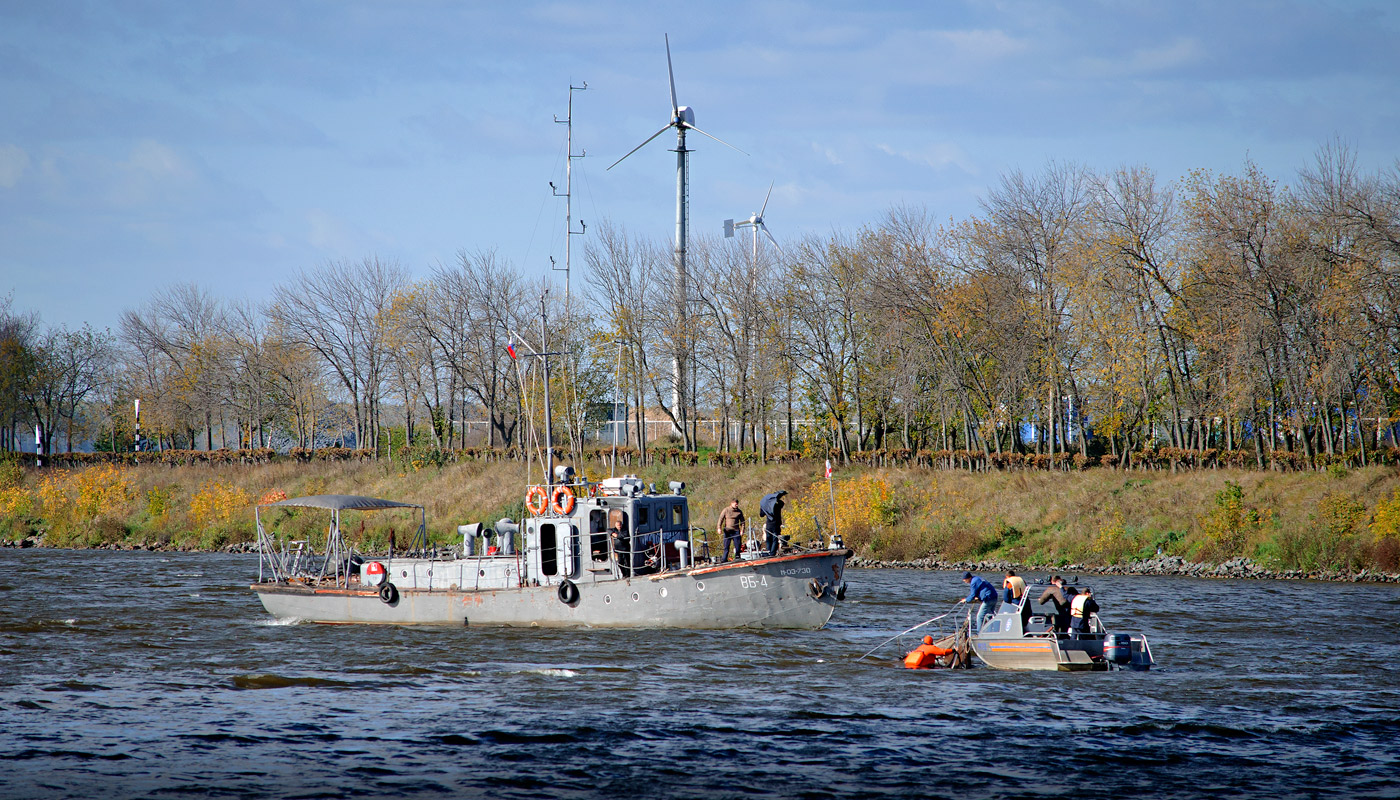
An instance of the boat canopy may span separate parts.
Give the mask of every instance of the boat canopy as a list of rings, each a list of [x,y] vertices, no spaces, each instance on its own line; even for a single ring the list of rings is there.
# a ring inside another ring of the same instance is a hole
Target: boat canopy
[[[354,495],[316,495],[286,499],[259,507],[301,507],[330,509],[338,511],[346,510],[373,511],[394,508],[414,508],[423,509],[422,505]]]

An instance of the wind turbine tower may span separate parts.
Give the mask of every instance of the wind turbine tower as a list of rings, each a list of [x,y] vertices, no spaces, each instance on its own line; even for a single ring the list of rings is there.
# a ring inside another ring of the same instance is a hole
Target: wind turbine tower
[[[767,204],[771,196],[773,186],[772,182],[762,205],[761,210],[747,219],[737,223],[731,219],[724,220],[724,238],[733,238],[737,227],[750,227],[752,231],[752,256],[753,264],[757,266],[758,256],[759,232],[764,233],[781,254],[782,248],[769,231],[764,221],[764,216]]]
[[[688,233],[688,156],[691,151],[686,148],[686,131],[692,130],[740,152],[745,152],[694,126],[695,116],[692,107],[678,105],[668,35],[665,35],[671,108],[670,122],[607,168],[611,169],[671,128],[677,132],[677,191],[675,248],[674,252],[677,338],[676,352],[673,358],[673,377],[672,414],[679,427],[685,425],[685,356],[689,339],[687,271],[686,260]]]

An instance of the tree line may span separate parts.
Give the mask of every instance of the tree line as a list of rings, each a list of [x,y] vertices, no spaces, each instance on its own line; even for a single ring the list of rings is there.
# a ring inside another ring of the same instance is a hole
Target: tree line
[[[19,449],[19,431],[38,424],[46,452],[90,440],[98,451],[126,452],[137,446],[133,400],[141,397],[141,447],[162,450],[344,447],[382,454],[395,445],[445,451],[481,447],[520,454],[541,448],[544,369],[533,353],[549,350],[555,443],[581,453],[612,420],[632,453],[652,447],[658,418],[677,452],[747,452],[762,460],[799,454],[864,462],[974,459],[980,464],[1141,463],[1144,451],[1170,449],[1170,463],[1368,461],[1396,443],[1400,406],[1400,167],[1363,175],[1344,144],[1322,147],[1292,186],[1281,186],[1248,161],[1236,175],[1198,171],[1171,183],[1142,166],[1099,171],[1064,163],[1002,175],[971,218],[939,224],[926,210],[899,206],[861,229],[755,248],[742,239],[693,236],[683,297],[677,295],[672,247],[606,223],[589,231],[577,293],[569,297],[486,251],[460,254],[416,281],[402,266],[373,257],[309,267],[278,287],[264,304],[222,300],[191,284],[168,287],[121,315],[116,332],[43,326],[37,316],[0,304],[0,449]],[[672,362],[685,365],[677,388]]]

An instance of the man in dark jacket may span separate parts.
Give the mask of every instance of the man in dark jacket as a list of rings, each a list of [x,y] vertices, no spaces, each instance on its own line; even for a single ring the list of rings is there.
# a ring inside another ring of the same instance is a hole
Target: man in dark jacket
[[[1050,586],[1045,589],[1039,599],[1038,604],[1043,605],[1049,600],[1054,602],[1055,612],[1053,630],[1058,633],[1064,633],[1068,630],[1070,611],[1070,603],[1064,591],[1064,579],[1057,575],[1051,578]]]
[[[963,579],[970,587],[969,596],[958,602],[967,603],[976,600],[980,601],[980,605],[973,617],[971,633],[975,634],[979,632],[986,617],[994,616],[999,608],[1000,601],[996,587],[990,582],[969,572],[964,572]]]
[[[780,491],[766,495],[760,500],[760,512],[765,518],[764,530],[766,539],[766,547],[769,557],[776,556],[781,543],[782,511],[785,503],[783,497],[786,493],[785,489]]]

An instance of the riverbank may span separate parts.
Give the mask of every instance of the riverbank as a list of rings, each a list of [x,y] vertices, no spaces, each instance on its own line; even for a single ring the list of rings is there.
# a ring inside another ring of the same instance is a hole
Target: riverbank
[[[1400,574],[1372,571],[1364,568],[1356,573],[1334,570],[1271,570],[1242,557],[1222,563],[1189,562],[1179,556],[1167,556],[1121,564],[1075,564],[1055,565],[1021,564],[1003,561],[945,561],[935,558],[898,561],[871,559],[856,555],[847,564],[854,568],[902,569],[933,571],[967,571],[998,574],[1014,569],[1018,574],[1045,573],[1080,575],[1187,577],[1226,579],[1301,580],[1364,583],[1400,583]],[[83,549],[121,551],[178,552],[219,552],[233,554],[254,554],[257,550],[253,541],[225,545],[213,551],[177,544],[109,543]],[[20,540],[0,540],[0,548],[27,548],[44,547],[42,540],[35,536]]]
[[[930,558],[907,561],[886,561],[857,557],[847,562],[850,567],[939,571],[970,571],[981,574],[1003,575],[1006,570],[1015,570],[1018,575],[1041,574],[1182,577],[1226,579],[1295,580],[1367,583],[1400,583],[1400,573],[1387,573],[1364,569],[1354,572],[1334,570],[1274,570],[1261,566],[1246,558],[1235,558],[1223,563],[1189,562],[1178,556],[1169,556],[1111,565],[1080,564],[1053,565],[1021,564],[1002,561],[946,561]]]
[[[638,472],[643,481],[664,487],[671,480],[686,481],[693,524],[713,532],[713,519],[735,497],[756,523],[758,497],[777,488],[789,491],[785,533],[804,543],[835,531],[870,565],[961,569],[970,564],[1010,564],[1057,571],[1240,577],[1313,577],[1400,573],[1400,470],[1390,466],[1289,473],[1221,469],[1180,472],[1099,469],[1080,472],[970,472],[922,468],[848,468],[837,471],[831,486],[806,463],[734,466],[650,466]],[[416,464],[393,462],[304,463],[277,461],[262,464],[94,466],[76,469],[12,469],[0,478],[0,542],[56,547],[209,550],[248,546],[254,540],[253,505],[265,499],[323,493],[361,494],[424,503],[430,541],[450,546],[458,524],[521,517],[527,468],[519,462]],[[383,512],[349,517],[341,524],[358,548],[383,551],[395,534],[402,543],[414,522],[401,513]],[[313,511],[278,510],[263,520],[280,532],[315,541],[324,534],[325,518]],[[584,475],[594,481],[607,475],[586,464]]]

